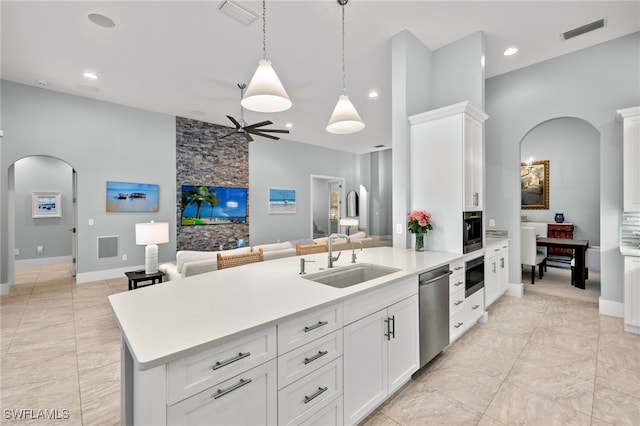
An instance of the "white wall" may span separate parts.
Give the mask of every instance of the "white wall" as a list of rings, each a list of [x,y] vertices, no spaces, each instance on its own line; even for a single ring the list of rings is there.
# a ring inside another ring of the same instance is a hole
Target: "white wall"
[[[540,124],[525,136],[521,144],[521,162],[525,162],[530,158],[537,160],[548,160],[550,165],[549,182],[549,210],[523,209],[520,214],[527,216],[527,220],[535,222],[554,222],[555,212],[564,213],[565,222],[574,224],[574,238],[588,241],[591,246],[599,246],[600,239],[600,134],[594,127],[585,121],[573,118],[558,118]],[[579,155],[579,162],[575,159]]]
[[[490,117],[486,123],[486,192],[487,218],[495,218],[497,228],[507,229],[511,238],[510,251],[510,283],[521,283],[519,227],[520,223],[520,186],[519,182],[520,142],[530,130],[539,124],[557,117],[574,117],[587,121],[600,132],[600,210],[601,224],[600,235],[601,257],[601,299],[612,302],[623,302],[623,262],[618,245],[618,214],[622,207],[622,139],[619,124],[615,122],[615,113],[617,109],[639,105],[640,99],[640,32],[486,80],[486,111]],[[581,161],[582,155],[576,153],[576,161]]]

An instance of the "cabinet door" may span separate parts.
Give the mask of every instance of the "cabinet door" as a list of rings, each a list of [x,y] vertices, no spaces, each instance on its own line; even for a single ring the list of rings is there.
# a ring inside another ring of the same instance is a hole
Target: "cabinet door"
[[[481,211],[483,208],[483,164],[484,160],[483,145],[482,124],[465,114],[464,123],[464,167],[463,171],[464,175],[464,211]]]
[[[501,295],[505,294],[508,288],[509,276],[509,269],[508,265],[509,265],[508,245],[504,245],[502,249],[504,249],[499,257],[499,273],[500,293]]]
[[[501,286],[499,280],[499,257],[497,253],[500,251],[500,247],[491,246],[493,247],[488,248],[485,259],[485,265],[484,286],[486,306],[491,305],[500,295]]]
[[[384,309],[359,320],[345,327],[343,331],[344,339],[343,349],[344,375],[344,416],[346,424],[354,424],[362,419],[387,396],[387,370],[388,362],[386,329],[387,310]]]
[[[392,393],[410,379],[411,375],[419,369],[419,343],[418,320],[418,296],[416,295],[388,307],[387,315],[390,322],[391,338],[388,342],[388,394]]]
[[[623,203],[625,211],[640,211],[640,170],[637,160],[640,156],[640,115],[629,117],[625,117],[624,122],[623,151]]]
[[[277,421],[277,386],[276,361],[272,360],[252,369],[218,385],[203,391],[174,405],[167,407],[167,423],[173,425],[275,425]]]
[[[624,317],[625,331],[640,333],[640,258],[627,256],[625,258],[625,281],[624,304],[625,313]]]

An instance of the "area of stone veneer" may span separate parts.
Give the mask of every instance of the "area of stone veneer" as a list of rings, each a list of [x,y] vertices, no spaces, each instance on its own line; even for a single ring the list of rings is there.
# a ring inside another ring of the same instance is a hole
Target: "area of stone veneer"
[[[233,135],[220,139],[219,137],[229,132],[229,128],[186,118],[176,117],[176,188],[177,250],[214,250],[235,248],[239,239],[243,239],[246,245],[250,245],[249,236],[249,200],[247,200],[247,222],[243,224],[227,224],[192,226],[181,226],[181,193],[182,185],[234,187],[249,188],[248,156],[249,152],[248,143],[242,135]]]

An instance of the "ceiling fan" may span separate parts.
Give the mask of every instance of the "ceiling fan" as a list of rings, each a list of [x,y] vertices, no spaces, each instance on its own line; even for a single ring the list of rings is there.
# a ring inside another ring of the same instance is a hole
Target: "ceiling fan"
[[[234,134],[243,134],[248,142],[254,141],[250,134],[252,134],[275,140],[279,140],[279,137],[267,134],[266,132],[271,133],[289,133],[289,130],[275,129],[260,129],[260,127],[273,124],[272,121],[267,120],[249,125],[248,126],[244,120],[243,115],[244,110],[241,105],[241,113],[239,121],[228,115],[226,116],[235,126],[235,130],[229,133],[219,136],[220,139]],[[247,85],[242,83],[237,84],[241,91],[241,100]]]

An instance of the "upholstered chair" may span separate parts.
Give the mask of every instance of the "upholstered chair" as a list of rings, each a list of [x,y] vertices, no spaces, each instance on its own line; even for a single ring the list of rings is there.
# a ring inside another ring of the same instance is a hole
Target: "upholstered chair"
[[[534,284],[535,280],[535,272],[536,266],[538,266],[539,278],[542,279],[544,267],[546,266],[546,258],[544,254],[537,252],[536,243],[536,235],[534,227],[521,227],[521,233],[520,237],[521,243],[521,264],[524,266],[531,266],[531,284]]]

